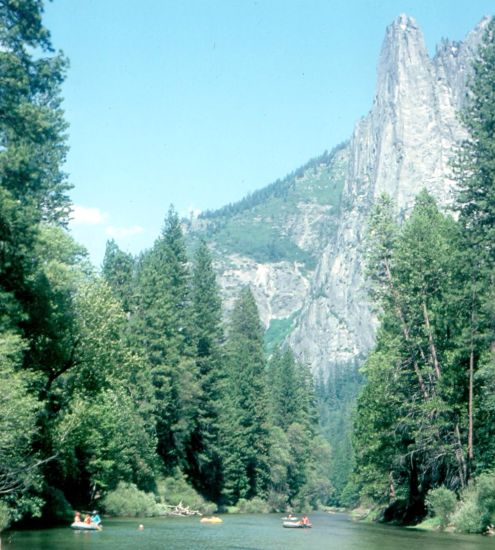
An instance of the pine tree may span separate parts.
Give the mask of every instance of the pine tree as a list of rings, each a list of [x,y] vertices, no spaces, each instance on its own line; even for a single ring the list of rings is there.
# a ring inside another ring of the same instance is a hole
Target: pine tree
[[[206,242],[202,241],[197,248],[194,260],[192,280],[192,306],[193,324],[192,329],[198,388],[198,394],[196,404],[195,424],[188,447],[188,458],[185,470],[194,485],[208,500],[219,501],[222,485],[222,463],[219,445],[219,428],[222,395],[221,388],[224,364],[221,347],[223,343],[222,316],[221,303],[218,286],[213,268],[211,255]]]
[[[390,513],[407,520],[423,513],[425,493],[430,487],[444,483],[454,489],[464,486],[467,480],[464,432],[465,418],[459,405],[465,397],[463,380],[454,362],[457,337],[460,331],[452,298],[452,290],[455,286],[458,231],[454,221],[440,213],[433,199],[424,191],[417,196],[413,212],[400,230],[393,223],[389,199],[380,201],[371,219],[369,265],[381,309],[381,324],[376,347],[368,359],[364,371],[367,381],[358,402],[355,436],[357,469],[369,495],[390,506]]]
[[[115,295],[122,303],[125,312],[130,312],[131,308],[134,278],[135,264],[133,257],[129,254],[122,252],[113,239],[107,242],[102,268],[102,273],[105,279],[112,289]]]
[[[272,420],[273,424],[285,430],[293,423],[301,421],[302,409],[302,402],[300,392],[300,387],[295,359],[291,350],[288,348],[284,351],[276,349],[269,362],[268,368],[269,388],[270,397],[269,400],[272,413]]]
[[[226,392],[226,406],[223,414],[224,424],[222,431],[223,437],[224,471],[224,495],[229,502],[235,502],[240,498],[249,498],[266,495],[269,479],[269,468],[268,463],[269,445],[268,416],[266,390],[266,378],[263,333],[255,300],[249,288],[245,288],[241,292],[233,310],[228,333],[226,351],[227,369]]]
[[[61,54],[53,55],[49,32],[42,25],[42,2],[35,0],[21,0],[17,2],[5,2],[0,7],[0,251],[0,330],[5,327],[20,330],[27,339],[37,359],[26,359],[34,369],[49,369],[44,358],[50,353],[48,339],[43,333],[51,315],[49,291],[40,272],[40,260],[33,254],[40,222],[66,223],[69,207],[67,192],[70,187],[61,169],[66,153],[65,123],[59,93],[67,62]]]
[[[168,214],[162,234],[153,247],[141,260],[138,268],[135,312],[131,319],[135,344],[146,353],[155,386],[158,450],[167,468],[171,469],[179,465],[184,465],[187,442],[193,428],[194,408],[197,392],[195,366],[192,351],[191,316],[189,288],[189,270],[184,239],[177,214],[171,206]]]
[[[459,187],[457,205],[460,211],[460,219],[472,246],[476,246],[476,253],[480,260],[492,268],[495,263],[495,157],[495,99],[493,90],[495,85],[495,19],[492,18],[488,24],[473,67],[474,73],[470,83],[467,99],[467,106],[462,113],[462,120],[469,136],[461,145],[458,157],[454,163]]]
[[[469,382],[469,422],[468,455],[472,468],[478,463],[486,469],[486,459],[481,457],[481,452],[475,453],[475,440],[479,438],[480,452],[483,447],[491,448],[489,442],[495,434],[485,428],[493,424],[482,401],[489,407],[490,393],[482,391],[483,387],[491,387],[494,380],[490,367],[490,347],[493,351],[495,339],[495,309],[493,305],[495,297],[495,128],[495,99],[493,91],[495,84],[495,21],[493,17],[488,24],[473,67],[473,74],[467,97],[467,105],[462,114],[462,120],[468,133],[467,139],[462,143],[457,157],[453,163],[458,184],[457,207],[459,211],[459,221],[462,227],[462,261],[459,278],[463,292],[458,292],[458,300],[468,317],[460,343],[459,364],[464,366],[468,372]],[[480,379],[481,387],[475,388],[475,377]],[[476,398],[480,404],[475,411]],[[479,427],[475,435],[475,422]]]

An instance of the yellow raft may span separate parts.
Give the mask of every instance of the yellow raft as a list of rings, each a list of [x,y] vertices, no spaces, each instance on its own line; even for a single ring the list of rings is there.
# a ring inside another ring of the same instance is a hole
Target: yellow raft
[[[211,517],[204,517],[200,519],[200,521],[201,523],[216,524],[222,523],[223,521],[222,519],[218,517],[213,516]]]

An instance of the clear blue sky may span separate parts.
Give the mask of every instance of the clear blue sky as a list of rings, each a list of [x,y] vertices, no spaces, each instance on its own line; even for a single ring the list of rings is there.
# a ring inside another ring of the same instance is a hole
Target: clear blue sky
[[[357,120],[370,110],[374,93],[376,66],[386,26],[402,12],[414,17],[422,29],[430,54],[442,37],[460,40],[486,15],[493,14],[493,0],[136,0],[57,0],[46,5],[45,22],[52,34],[53,44],[69,57],[71,65],[63,88],[64,106],[70,127],[70,152],[65,168],[74,187],[75,221],[71,226],[76,239],[87,247],[96,266],[101,263],[107,238],[114,237],[121,248],[134,254],[152,245],[159,233],[171,202],[182,215],[192,210],[216,209],[268,184],[349,137]]]

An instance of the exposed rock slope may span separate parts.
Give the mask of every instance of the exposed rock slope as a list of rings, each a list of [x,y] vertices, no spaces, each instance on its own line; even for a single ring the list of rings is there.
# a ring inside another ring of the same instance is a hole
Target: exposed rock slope
[[[193,223],[190,236],[206,235],[212,247],[224,301],[228,313],[241,287],[250,284],[256,297],[262,321],[267,328],[274,321],[289,320],[300,310],[307,295],[316,266],[326,244],[333,234],[338,223],[343,182],[348,163],[348,146],[340,145],[331,152],[314,159],[291,175],[233,205],[229,205],[218,211],[205,214]]]
[[[405,216],[412,206],[416,194],[425,186],[443,206],[451,202],[453,185],[449,165],[455,144],[464,136],[457,114],[464,99],[471,64],[488,19],[482,21],[463,43],[442,41],[432,59],[427,52],[421,32],[413,18],[401,15],[387,29],[378,64],[376,94],[370,113],[357,124],[350,142],[312,161],[282,181],[278,181],[235,204],[202,216],[192,224],[190,237],[206,236],[212,244],[227,312],[242,286],[249,284],[253,289],[263,321],[272,340],[281,340],[290,333],[289,341],[298,356],[311,365],[313,371],[329,372],[336,366],[358,363],[373,344],[377,323],[367,300],[363,270],[362,246],[368,215],[375,200],[383,191],[391,195],[397,204],[398,216]]]
[[[374,341],[376,321],[367,302],[363,273],[362,245],[368,215],[375,199],[384,191],[393,197],[399,209],[398,215],[406,215],[418,191],[425,187],[444,205],[451,202],[453,183],[450,177],[449,160],[452,156],[454,146],[463,136],[463,131],[456,115],[465,95],[465,87],[471,61],[485,25],[485,20],[461,44],[443,41],[434,58],[429,57],[422,35],[414,19],[402,14],[387,29],[378,66],[376,94],[371,112],[357,124],[350,145],[349,161],[343,190],[341,214],[335,238],[325,247],[307,298],[290,337],[290,343],[300,357],[311,365],[313,369],[328,372],[333,366],[353,362],[369,350]]]

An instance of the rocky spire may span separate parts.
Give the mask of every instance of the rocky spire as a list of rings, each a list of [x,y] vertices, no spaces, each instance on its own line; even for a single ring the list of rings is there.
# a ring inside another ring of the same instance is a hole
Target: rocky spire
[[[464,96],[470,63],[483,28],[483,22],[464,44],[443,42],[434,59],[429,58],[420,29],[413,18],[402,14],[387,28],[378,66],[376,94],[371,112],[357,124],[351,141],[349,161],[343,195],[340,223],[334,240],[324,250],[307,300],[289,341],[298,356],[317,370],[329,371],[336,365],[354,362],[364,355],[373,344],[377,323],[368,302],[363,273],[363,241],[369,212],[376,198],[384,191],[392,196],[398,207],[398,215],[407,215],[413,204],[415,195],[425,186],[443,206],[451,202],[453,182],[449,176],[449,163],[455,145],[464,135],[456,114]]]

